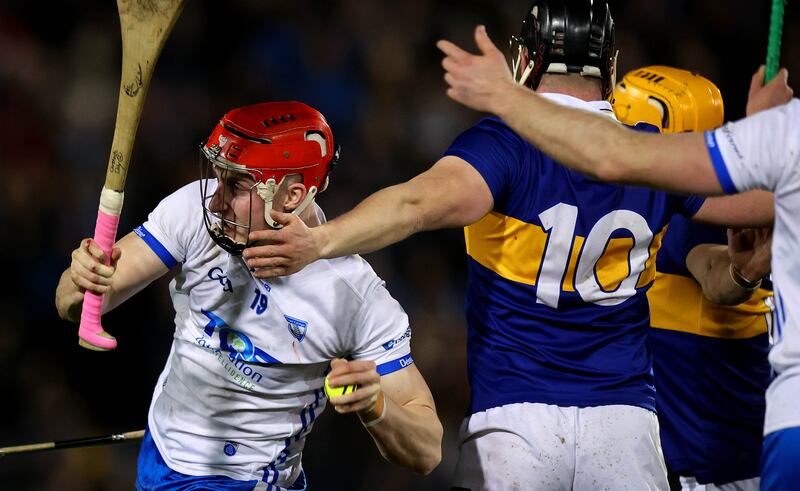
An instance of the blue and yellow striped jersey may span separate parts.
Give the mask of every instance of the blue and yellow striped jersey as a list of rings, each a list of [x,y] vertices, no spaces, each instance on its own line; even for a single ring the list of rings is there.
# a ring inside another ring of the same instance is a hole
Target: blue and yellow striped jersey
[[[645,341],[650,320],[645,292],[655,277],[655,257],[668,220],[675,214],[693,215],[702,204],[702,198],[677,196],[641,188],[600,183],[564,167],[516,135],[499,119],[487,117],[458,137],[445,154],[463,158],[480,172],[495,198],[493,211],[465,230],[468,264],[466,311],[468,327],[468,367],[471,390],[471,413],[510,403],[537,402],[564,406],[633,405],[655,410],[650,353]],[[563,96],[559,99],[580,107],[611,112],[606,102],[588,103]]]
[[[729,482],[758,476],[765,408],[765,391],[772,377],[767,357],[769,349],[768,329],[771,318],[770,302],[771,292],[766,288],[759,289],[750,301],[734,307],[715,305],[704,298],[701,288],[686,267],[686,256],[696,245],[704,243],[727,244],[725,230],[696,224],[676,216],[670,224],[656,263],[656,281],[648,293],[651,306],[651,324],[650,341],[654,356],[654,370],[662,444],[668,467],[673,471],[696,477],[701,484]]]

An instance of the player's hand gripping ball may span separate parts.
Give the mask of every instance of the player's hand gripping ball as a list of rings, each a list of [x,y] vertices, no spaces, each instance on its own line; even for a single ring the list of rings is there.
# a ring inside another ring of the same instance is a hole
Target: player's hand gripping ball
[[[358,389],[358,385],[347,385],[340,387],[331,387],[329,383],[328,377],[326,375],[324,383],[324,389],[325,393],[328,398],[336,397],[351,393]]]

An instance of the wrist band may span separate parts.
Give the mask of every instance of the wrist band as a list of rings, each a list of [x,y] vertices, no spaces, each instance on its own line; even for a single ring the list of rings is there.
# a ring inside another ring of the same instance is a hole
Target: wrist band
[[[382,422],[386,416],[387,406],[385,399],[385,395],[381,390],[381,398],[374,408],[370,411],[370,415],[375,412],[378,405],[381,407],[379,416],[366,420],[364,418],[360,413],[359,416],[364,427],[369,428],[373,427]]]
[[[732,262],[730,263],[729,270],[730,276],[733,282],[738,286],[746,290],[754,290],[761,285],[761,279],[755,282],[749,280],[742,275],[735,267]]]

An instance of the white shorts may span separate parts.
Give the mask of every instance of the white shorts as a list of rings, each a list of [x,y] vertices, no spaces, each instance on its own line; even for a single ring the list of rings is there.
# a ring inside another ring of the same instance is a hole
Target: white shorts
[[[681,490],[684,491],[759,491],[760,483],[760,477],[736,481],[719,485],[713,484],[699,484],[694,477],[680,476]]]
[[[460,449],[453,489],[479,490],[572,491],[596,490],[669,491],[666,469],[660,443],[658,422],[655,414],[643,408],[623,405],[615,405],[581,408],[532,403],[518,403],[490,409],[468,416],[462,424],[459,437]]]

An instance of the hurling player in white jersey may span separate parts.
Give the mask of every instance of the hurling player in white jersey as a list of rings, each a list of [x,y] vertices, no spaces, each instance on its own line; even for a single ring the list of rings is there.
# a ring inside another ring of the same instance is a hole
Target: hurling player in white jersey
[[[171,269],[177,272],[169,287],[175,310],[175,335],[169,358],[154,390],[145,437],[140,451],[137,489],[297,490],[306,488],[301,459],[305,439],[328,402],[322,387],[328,370],[331,386],[359,385],[360,389],[330,399],[337,412],[357,414],[386,460],[427,475],[441,460],[442,428],[428,387],[409,354],[411,331],[406,314],[368,264],[358,256],[318,261],[299,273],[267,282],[254,278],[241,257],[249,232],[276,225],[268,216],[271,209],[297,214],[310,228],[326,221],[313,196],[327,187],[329,171],[339,157],[330,128],[321,113],[299,102],[255,104],[232,110],[223,117],[201,149],[206,175],[168,196],[154,209],[145,223],[116,243],[108,266],[101,250],[91,239],[85,239],[73,253],[71,266],[62,276],[55,297],[61,318],[78,321],[85,289],[104,294],[104,311],[110,310]]]
[[[772,251],[772,264],[776,309],[773,347],[769,358],[776,375],[767,392],[764,450],[762,455],[761,490],[796,490],[800,477],[800,385],[800,234],[800,101],[792,98],[793,92],[787,83],[788,74],[784,68],[766,85],[762,66],[753,77],[747,105],[771,108],[704,134],[690,133],[659,135],[630,132],[606,120],[587,113],[555,105],[531,91],[516,85],[501,53],[489,38],[483,26],[476,28],[475,37],[480,53],[474,56],[448,41],[439,41],[438,46],[446,55],[443,64],[450,97],[471,108],[496,114],[524,137],[566,165],[601,180],[642,185],[679,192],[713,195],[759,189],[775,192],[775,220]]]

